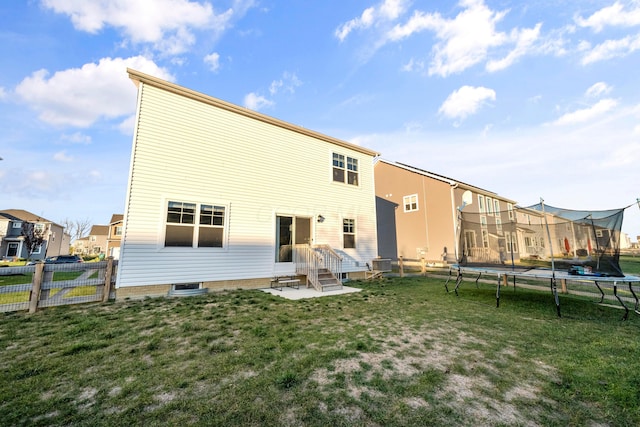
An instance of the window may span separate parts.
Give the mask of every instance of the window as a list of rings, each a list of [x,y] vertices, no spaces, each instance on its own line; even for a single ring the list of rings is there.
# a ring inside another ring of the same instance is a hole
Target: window
[[[345,249],[351,248],[355,248],[355,219],[343,219],[343,245]]]
[[[486,200],[486,205],[487,213],[491,215],[493,214],[493,201],[491,198],[487,197]]]
[[[15,228],[20,228],[22,227],[22,223],[20,222],[13,222],[13,223],[12,227]]]
[[[509,203],[507,204],[508,216],[509,220],[513,221],[515,219],[514,216],[513,208],[513,204]]]
[[[223,247],[223,242],[225,209],[224,206],[205,205],[201,205],[200,210],[200,222],[198,243],[198,247]]]
[[[487,230],[486,229],[482,229],[484,230],[481,230],[482,234],[482,239],[483,247],[485,248],[489,248],[489,235]]]
[[[97,238],[95,237],[97,236],[90,236],[90,240],[91,242],[95,242]]]
[[[13,242],[9,242],[8,245],[6,257],[14,257],[18,255],[18,253],[19,243]]]
[[[500,216],[500,211],[499,200],[495,199],[494,200],[494,212],[496,216]]]
[[[168,205],[166,223],[165,242],[165,246],[192,247],[223,247],[223,240],[226,208],[222,206],[179,202],[175,201],[169,201]],[[196,214],[198,220],[196,223]]]
[[[600,229],[596,229],[595,232],[596,237],[600,237],[599,238],[603,237],[603,231]]]
[[[413,194],[415,195],[404,196],[403,198],[404,212],[410,212],[417,211],[418,209],[418,201],[417,194]]]
[[[121,236],[122,234],[122,226],[116,226],[115,229],[115,235],[117,236]]]
[[[498,236],[503,234],[502,223],[500,218],[496,218],[495,220],[496,224],[496,228]]]
[[[484,196],[480,195],[478,195],[478,201],[479,211],[480,213],[484,213],[485,212],[484,201]]]
[[[42,250],[42,245],[38,245],[34,250],[32,253],[32,255],[40,254]]]
[[[345,163],[345,156],[337,153],[333,153],[333,158],[332,162],[333,168],[333,181],[344,183],[346,178],[346,184],[358,185],[358,162],[357,158],[347,157]]]
[[[487,228],[487,220],[486,216],[480,216],[480,223],[482,228]]]

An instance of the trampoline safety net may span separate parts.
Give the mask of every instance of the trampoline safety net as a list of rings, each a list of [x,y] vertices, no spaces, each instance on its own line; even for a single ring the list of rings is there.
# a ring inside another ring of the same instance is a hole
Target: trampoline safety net
[[[557,208],[542,203],[527,207],[514,207],[508,211],[492,212],[465,212],[464,209],[458,212],[458,263],[462,266],[494,268],[499,266],[517,269],[548,268],[577,275],[622,277],[624,275],[619,265],[619,244],[624,208],[604,211],[580,211]]]

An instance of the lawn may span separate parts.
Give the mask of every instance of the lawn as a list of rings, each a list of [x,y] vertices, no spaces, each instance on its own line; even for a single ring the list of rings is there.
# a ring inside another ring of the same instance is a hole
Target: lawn
[[[228,291],[200,297],[168,299],[162,298],[94,305],[49,308],[32,315],[18,313],[1,315],[0,328],[0,425],[128,426],[133,425],[352,426],[464,425],[625,426],[640,424],[640,317],[632,312],[628,321],[620,321],[622,311],[578,297],[561,295],[563,318],[557,318],[551,293],[511,287],[502,291],[500,308],[495,308],[495,287],[491,284],[463,282],[459,298],[445,291],[441,278],[394,278],[370,283],[350,282],[362,292],[297,301],[287,300],[258,291]]]

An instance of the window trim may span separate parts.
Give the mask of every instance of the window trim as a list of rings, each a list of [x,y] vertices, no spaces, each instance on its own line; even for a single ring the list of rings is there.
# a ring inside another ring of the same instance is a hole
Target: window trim
[[[159,235],[159,240],[158,245],[159,249],[185,249],[206,250],[206,249],[219,251],[224,250],[228,250],[228,231],[229,221],[230,203],[226,202],[192,201],[181,197],[168,197],[164,199],[161,224],[162,229]],[[167,231],[167,225],[171,224],[175,226],[188,227],[192,227],[193,231],[192,236],[192,242],[191,246],[166,245]],[[195,205],[193,223],[186,223],[168,222],[169,202],[172,202]],[[224,209],[223,226],[200,224],[200,218],[202,206],[220,207]],[[199,246],[200,228],[222,228],[222,246]]]
[[[343,249],[357,249],[357,227],[355,218],[346,218],[346,217],[342,219],[342,245]],[[345,235],[349,235],[353,236],[353,247],[345,247]],[[348,232],[345,230],[346,221],[352,221],[352,231]]]
[[[478,203],[479,213],[485,213],[485,199],[483,195],[478,195]]]
[[[359,158],[347,155],[336,151],[332,151],[331,160],[331,180],[334,182],[349,185],[356,187],[360,187],[360,177]],[[336,170],[342,171],[342,180],[336,179]],[[350,182],[352,177],[355,177],[355,182]],[[336,159],[340,163],[336,164]]]
[[[412,194],[404,196],[403,197],[403,202],[404,212],[406,213],[419,211],[418,196],[417,192],[416,194]],[[415,198],[415,202],[411,202],[413,198]],[[414,205],[415,203],[415,208],[411,205]],[[409,206],[409,209],[407,209],[407,206]]]

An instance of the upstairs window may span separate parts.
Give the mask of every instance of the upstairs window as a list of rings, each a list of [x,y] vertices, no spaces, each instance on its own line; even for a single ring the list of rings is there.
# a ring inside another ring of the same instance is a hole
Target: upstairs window
[[[404,196],[403,198],[404,212],[410,212],[417,211],[418,209],[418,201],[417,194],[412,194],[414,195]]]
[[[500,216],[500,209],[499,200],[495,199],[494,200],[494,212],[496,216]]]
[[[115,235],[117,236],[121,236],[122,234],[122,226],[116,226],[115,229]]]
[[[165,236],[165,246],[192,247],[223,247],[226,210],[224,206],[171,201],[168,203]]]
[[[485,201],[484,196],[480,195],[478,195],[478,205],[480,214],[485,212],[485,208],[484,203]]]
[[[343,245],[345,249],[354,248],[356,247],[355,242],[355,219],[343,219]]]
[[[358,186],[358,159],[342,155],[343,154],[333,153],[332,168],[333,166],[333,181],[345,183]]]

